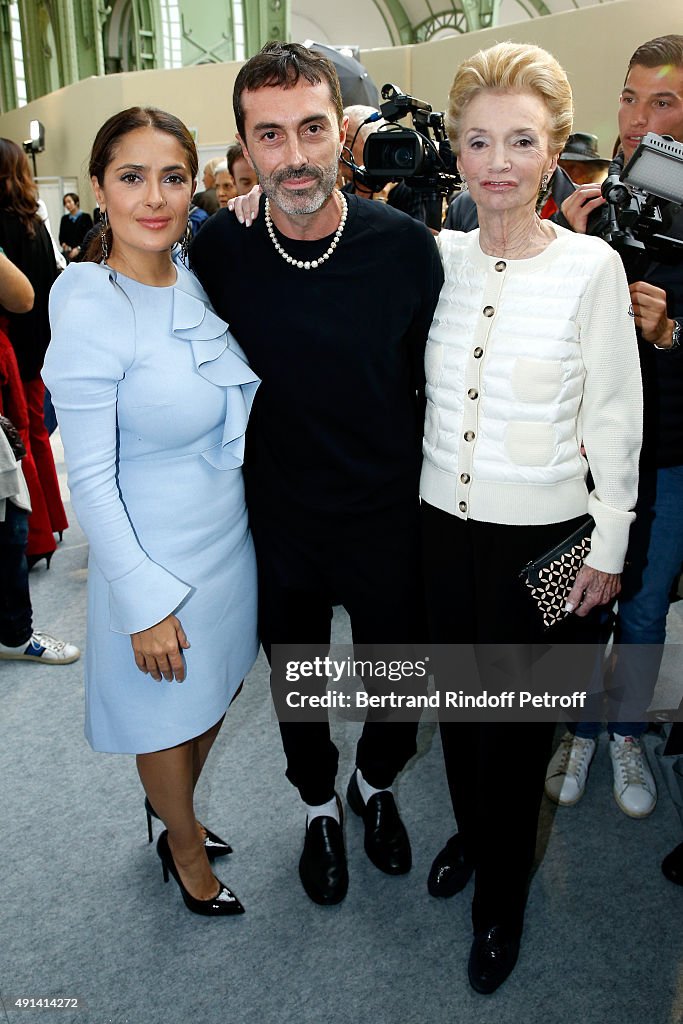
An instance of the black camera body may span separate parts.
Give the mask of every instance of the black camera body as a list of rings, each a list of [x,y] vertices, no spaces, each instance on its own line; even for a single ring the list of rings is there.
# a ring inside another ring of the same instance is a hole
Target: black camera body
[[[363,156],[364,167],[359,176],[365,186],[379,192],[388,182],[402,182],[421,193],[425,200],[439,206],[439,213],[435,214],[436,226],[441,224],[440,208],[443,197],[449,194],[462,183],[457,171],[456,162],[447,137],[443,112],[434,112],[428,103],[403,93],[395,85],[385,84],[381,91],[384,102],[380,108],[385,123],[365,141]],[[398,121],[410,115],[414,128],[402,127]]]
[[[640,154],[641,146],[625,168],[623,153],[619,152],[609,166],[608,173],[600,188],[606,203],[589,221],[588,231],[602,238],[620,253],[630,281],[639,280],[650,261],[672,264],[683,263],[683,239],[671,236],[672,222],[681,210],[680,204],[662,196],[656,180],[640,179],[636,187],[629,181],[629,174]],[[667,138],[648,134],[646,140],[654,147]],[[674,146],[683,153],[683,148],[671,140]]]

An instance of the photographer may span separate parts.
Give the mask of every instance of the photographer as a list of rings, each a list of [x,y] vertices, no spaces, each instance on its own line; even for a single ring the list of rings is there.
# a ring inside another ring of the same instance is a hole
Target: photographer
[[[653,258],[630,286],[632,313],[637,326],[644,395],[644,430],[636,520],[631,532],[618,609],[617,640],[624,645],[638,645],[620,653],[613,684],[631,702],[637,697],[644,714],[656,685],[665,637],[670,591],[683,561],[683,350],[680,339],[683,320],[683,264],[663,264]],[[624,162],[628,162],[648,131],[683,141],[683,35],[668,35],[645,42],[632,55],[619,102],[618,123]],[[639,739],[647,726],[643,721],[608,722],[616,803],[630,817],[645,817],[653,811],[658,793]],[[581,797],[602,724],[582,723],[564,737],[547,770],[546,794],[561,805],[575,804]],[[561,205],[566,224],[578,232],[600,235],[605,203],[599,184],[583,185]],[[666,233],[683,239],[683,215],[679,213]]]
[[[366,139],[386,122],[381,118],[368,123],[370,115],[381,113],[374,107],[357,104],[344,107],[344,114],[348,118],[347,135],[348,142],[340,158],[340,173],[344,183],[342,190],[345,194],[355,194],[368,199],[383,202],[406,213],[415,219],[425,223],[426,215],[424,197],[420,191],[409,187],[404,181],[390,182],[380,191],[373,190],[357,176],[353,165],[362,166],[364,161],[363,152]]]

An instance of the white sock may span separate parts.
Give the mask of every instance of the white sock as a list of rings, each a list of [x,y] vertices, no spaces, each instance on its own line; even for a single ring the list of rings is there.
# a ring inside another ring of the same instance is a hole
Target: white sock
[[[320,805],[311,805],[305,804],[307,815],[307,827],[314,818],[320,816],[328,816],[333,818],[340,823],[339,810],[336,796],[329,801]]]
[[[365,804],[374,795],[381,792],[391,791],[390,787],[379,789],[373,787],[364,779],[360,769],[356,768],[356,778],[359,791]]]

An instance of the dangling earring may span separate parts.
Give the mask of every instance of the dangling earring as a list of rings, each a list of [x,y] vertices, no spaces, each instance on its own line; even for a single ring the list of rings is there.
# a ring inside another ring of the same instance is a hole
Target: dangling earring
[[[183,262],[187,264],[188,260],[189,247],[193,237],[192,227],[188,218],[188,220],[185,231],[180,241],[181,255]]]
[[[100,221],[101,223],[100,240],[102,256],[102,262],[106,263],[109,253],[107,238],[107,232],[109,228],[109,224],[107,211],[105,210],[101,212],[101,217]]]
[[[542,176],[540,189],[542,193],[546,190],[549,180],[548,174],[545,174]]]
[[[467,180],[463,177],[461,175],[461,180],[460,191],[467,191],[468,189],[468,185]]]

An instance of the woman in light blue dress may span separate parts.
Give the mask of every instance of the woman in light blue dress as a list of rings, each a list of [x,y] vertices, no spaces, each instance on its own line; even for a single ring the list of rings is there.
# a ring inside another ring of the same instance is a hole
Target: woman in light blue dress
[[[255,565],[244,500],[241,466],[248,415],[258,382],[225,324],[213,312],[197,280],[170,253],[186,229],[197,164],[196,148],[186,127],[173,116],[154,109],[131,108],[108,119],[95,139],[89,167],[102,217],[103,231],[83,263],[70,265],[51,291],[52,339],[43,371],[58,414],[74,508],[90,543],[86,672],[86,736],[95,750],[134,753],[148,801],[167,826],[157,845],[166,878],[173,873],[189,910],[211,916],[242,912],[241,903],[213,874],[208,860],[231,849],[194,819],[193,791],[227,708],[257,655]]]

